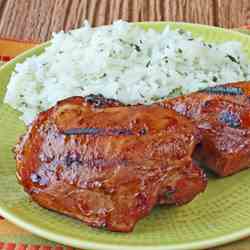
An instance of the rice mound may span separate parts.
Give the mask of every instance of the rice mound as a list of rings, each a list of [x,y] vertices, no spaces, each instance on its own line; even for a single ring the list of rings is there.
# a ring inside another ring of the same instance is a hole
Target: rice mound
[[[22,64],[17,64],[8,85],[4,101],[22,113],[21,119],[28,125],[38,113],[56,104],[57,101],[71,96],[85,96],[89,94],[102,94],[106,97],[116,99],[126,104],[134,104],[139,103],[148,105],[161,99],[193,92],[207,87],[225,83],[246,80],[250,80],[250,71],[249,60],[243,51],[240,43],[233,41],[218,44],[206,43],[200,38],[193,38],[191,33],[180,30],[173,30],[168,27],[161,33],[151,29],[146,31],[134,24],[130,24],[124,21],[117,21],[113,25],[95,28],[91,28],[87,22],[83,27],[66,33],[62,32],[53,35],[51,43],[41,55],[28,58]]]

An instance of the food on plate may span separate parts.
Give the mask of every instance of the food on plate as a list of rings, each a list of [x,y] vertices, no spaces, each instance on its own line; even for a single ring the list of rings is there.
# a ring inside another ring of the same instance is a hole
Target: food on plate
[[[192,118],[202,134],[201,144],[197,147],[194,157],[203,162],[216,173],[221,176],[225,176],[233,174],[243,169],[250,167],[250,82],[239,82],[219,86],[211,87],[198,92],[164,101],[162,102],[165,107],[173,109],[189,118]]]
[[[180,205],[191,201],[206,188],[207,180],[203,170],[193,162],[192,157],[204,163],[220,176],[230,175],[250,166],[250,82],[237,82],[250,80],[250,62],[240,43],[232,41],[218,44],[205,42],[201,38],[193,37],[190,32],[165,28],[163,32],[145,30],[134,24],[119,21],[110,26],[92,28],[86,23],[83,28],[66,33],[62,32],[55,35],[42,54],[28,58],[22,63],[17,65],[8,85],[4,101],[22,113],[21,118],[29,127],[15,148],[18,180],[35,202],[44,207],[79,219],[93,227],[104,227],[111,231],[130,232],[138,221],[150,213],[153,207],[159,204],[166,205]]]
[[[106,97],[115,99],[127,104],[151,104],[163,98],[186,94],[219,84],[246,80],[250,80],[250,64],[247,56],[239,42],[234,41],[219,43],[208,43],[198,37],[194,37],[188,32],[167,27],[161,33],[151,29],[146,31],[137,25],[119,21],[110,26],[92,28],[87,24],[82,28],[65,33],[61,32],[56,34],[42,55],[29,57],[22,63],[17,65],[8,85],[5,102],[22,112],[22,118],[26,124],[30,123],[40,111],[44,111],[56,104],[56,102],[71,96],[85,96],[91,94],[102,94]]]
[[[46,111],[40,113],[30,126],[26,134],[20,138],[19,142],[15,149],[17,166],[17,176],[19,181],[35,202],[46,208],[77,218],[94,227],[105,227],[112,231],[131,232],[137,221],[149,214],[153,207],[158,204],[173,204],[180,205],[188,202],[205,189],[207,181],[203,171],[194,164],[191,157],[195,147],[200,139],[199,132],[190,120],[174,111],[158,106],[147,106],[143,105],[131,106],[123,106],[118,102],[111,99],[106,99],[101,96],[90,95],[86,97],[72,97],[59,102],[53,107]]]

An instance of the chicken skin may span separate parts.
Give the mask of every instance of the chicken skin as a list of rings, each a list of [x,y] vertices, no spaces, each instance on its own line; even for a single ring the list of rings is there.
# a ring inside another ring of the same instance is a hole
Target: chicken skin
[[[77,218],[94,227],[104,227],[111,231],[128,232],[132,231],[137,221],[149,214],[153,207],[159,204],[167,204],[180,205],[188,202],[205,189],[207,181],[204,172],[193,163],[191,156],[200,138],[199,131],[190,120],[174,111],[158,106],[124,106],[119,102],[99,96],[90,95],[86,97],[72,97],[59,102],[53,107],[47,111],[40,113],[35,121],[30,126],[26,134],[22,136],[15,149],[17,168],[17,176],[20,183],[35,202],[46,208]]]
[[[226,176],[231,175],[250,166],[250,82],[240,82],[238,83],[232,83],[208,88],[202,91],[179,97],[163,101],[160,105],[169,109],[170,108],[187,117],[192,119],[195,123],[200,131],[202,136],[201,144],[196,149],[194,157],[198,160],[205,163],[208,167],[220,176]]]

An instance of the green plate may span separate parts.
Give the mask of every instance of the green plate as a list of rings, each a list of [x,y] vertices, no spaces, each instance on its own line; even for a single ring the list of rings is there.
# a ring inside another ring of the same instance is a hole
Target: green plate
[[[134,232],[126,234],[122,233],[113,233],[103,230],[93,229],[74,219],[43,209],[31,202],[16,181],[15,172],[15,163],[11,149],[16,142],[19,135],[25,131],[25,126],[18,118],[18,113],[8,106],[2,103],[3,96],[11,73],[17,63],[22,62],[25,58],[42,52],[45,44],[29,51],[19,56],[0,69],[0,153],[0,214],[16,224],[44,238],[75,247],[93,249],[116,249],[145,250],[150,249],[154,250],[165,249],[197,249],[206,248],[230,242],[250,235],[250,169],[231,177],[221,178],[210,177],[207,190],[192,202],[182,207],[156,207],[151,214],[136,225]],[[217,42],[232,40],[240,41],[250,57],[250,38],[246,35],[218,28],[206,26],[180,23],[168,23],[174,28],[181,28],[191,31],[193,35],[203,37],[206,41]],[[167,23],[140,23],[141,27],[162,30]]]

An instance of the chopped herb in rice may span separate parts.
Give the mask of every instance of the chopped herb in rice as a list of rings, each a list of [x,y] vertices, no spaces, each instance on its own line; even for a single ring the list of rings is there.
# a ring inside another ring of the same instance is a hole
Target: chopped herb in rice
[[[37,113],[54,105],[58,100],[77,95],[101,94],[106,97],[116,99],[126,104],[135,104],[139,103],[147,105],[165,98],[178,96],[219,84],[250,79],[250,67],[248,58],[243,51],[240,42],[231,41],[218,44],[208,43],[201,38],[195,38],[183,29],[179,30],[174,30],[167,26],[162,33],[150,29],[146,31],[136,25],[121,21],[117,21],[113,25],[95,28],[91,28],[87,22],[83,27],[66,33],[62,32],[55,34],[50,44],[41,55],[29,57],[22,63],[17,65],[8,85],[5,98],[5,102],[22,112],[22,119],[28,124],[33,120]]]

